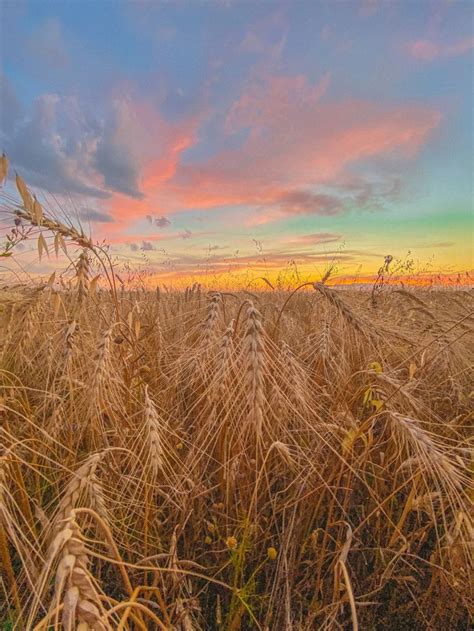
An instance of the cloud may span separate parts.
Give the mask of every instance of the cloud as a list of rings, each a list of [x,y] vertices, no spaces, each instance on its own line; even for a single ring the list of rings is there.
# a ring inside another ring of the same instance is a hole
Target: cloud
[[[2,142],[14,166],[27,180],[29,184],[41,187],[52,192],[65,193],[76,193],[99,198],[109,197],[110,193],[103,189],[92,165],[96,141],[94,128],[83,116],[78,102],[72,98],[63,98],[53,93],[43,95],[37,98],[30,114],[17,120],[13,128],[2,129]]]
[[[425,248],[431,249],[442,248],[449,248],[455,246],[454,242],[445,241],[443,242],[439,242],[423,244],[419,244],[414,247],[415,251],[416,249]]]
[[[128,99],[118,131],[119,144],[126,139],[129,165],[133,168],[132,177],[127,186],[114,195],[109,206],[109,212],[113,214],[118,223],[127,223],[136,218],[143,217],[152,203],[160,212],[166,202],[166,208],[176,209],[176,202],[170,194],[170,184],[180,166],[183,153],[197,141],[197,133],[204,114],[200,111],[190,116],[171,122],[167,121],[156,107],[148,102]],[[139,183],[136,176],[139,172]],[[118,144],[114,138],[113,144]]]
[[[360,176],[346,175],[339,180],[338,185],[340,192],[346,195],[346,203],[347,207],[354,207],[362,209],[374,211],[383,209],[387,203],[399,201],[402,197],[404,188],[400,177],[384,173],[371,181]]]
[[[110,214],[92,209],[84,209],[79,211],[78,215],[81,220],[93,222],[98,223],[112,223],[114,220]]]
[[[470,52],[474,47],[474,37],[468,37],[449,44],[437,43],[431,40],[426,39],[422,39],[407,43],[405,46],[406,51],[412,56],[420,60],[427,61],[432,61],[439,58],[447,58],[460,56]]]
[[[136,117],[130,102],[126,98],[114,100],[113,115],[106,123],[103,134],[98,143],[94,163],[95,167],[103,176],[106,187],[118,192],[137,199],[142,199],[144,196],[139,187],[140,170],[139,150],[137,146],[139,122]]]
[[[344,201],[337,197],[331,195],[303,190],[294,190],[284,192],[275,197],[274,201],[269,202],[258,208],[256,212],[247,220],[247,225],[255,225],[267,223],[284,217],[306,215],[331,216],[338,215],[344,211]]]
[[[152,215],[148,214],[146,217],[147,221],[151,224],[156,226],[160,228],[165,228],[171,225],[171,221],[165,216],[153,217]]]
[[[331,216],[341,213],[343,209],[343,205],[340,199],[326,194],[315,194],[308,191],[300,190],[284,192],[276,202],[284,214],[295,215],[308,215],[312,214],[326,216]]]
[[[260,55],[264,55],[268,58],[272,59],[276,59],[280,57],[286,45],[288,28],[288,24],[282,12],[277,10],[256,23],[247,31],[245,36],[238,48],[238,52]]]
[[[125,95],[115,97],[110,106],[90,113],[82,100],[53,93],[41,94],[27,112],[23,113],[10,83],[3,78],[1,88],[1,134],[2,146],[10,157],[12,166],[24,176],[29,185],[64,195],[73,194],[91,198],[105,199],[110,198],[111,202],[105,209],[120,224],[144,215],[144,210],[150,206],[144,196],[156,195],[175,173],[182,152],[193,144],[199,123],[199,115],[168,123],[151,103],[134,100]],[[158,228],[169,225],[164,215],[158,215]]]
[[[143,240],[141,243],[137,243],[133,242],[129,244],[130,249],[134,252],[143,251],[153,251],[155,250],[155,246],[152,242]]]
[[[330,243],[338,241],[341,239],[341,235],[339,235],[334,233],[324,232],[310,234],[297,236],[291,243],[302,245],[316,245]]]
[[[183,254],[169,255],[166,260],[159,266],[165,266],[168,271],[159,273],[161,277],[166,273],[175,278],[191,277],[205,272],[215,274],[232,275],[239,272],[248,273],[251,269],[252,275],[256,275],[260,272],[279,271],[294,264],[305,265],[327,264],[331,260],[335,259],[340,263],[352,263],[359,259],[351,252],[338,252],[316,253],[303,251],[295,252],[278,252],[266,254],[265,257],[252,255],[236,256],[215,255],[211,258],[207,255]]]
[[[289,214],[336,214],[345,210],[339,197],[329,198],[321,192],[324,188],[335,187],[346,177],[350,166],[376,158],[389,157],[393,165],[406,163],[407,159],[413,158],[441,119],[440,113],[434,109],[414,103],[395,105],[356,99],[330,100],[327,94],[331,77],[327,73],[319,82],[312,84],[303,76],[270,76],[250,82],[230,108],[225,123],[225,131],[232,142],[230,148],[220,151],[205,161],[193,164],[181,164],[167,189],[182,208],[208,208],[243,205],[259,208],[254,222],[277,219]]]
[[[286,133],[294,115],[297,111],[302,113],[312,109],[324,95],[329,87],[330,73],[325,73],[321,80],[313,86],[309,83],[304,75],[289,76],[285,75],[278,75],[268,76],[259,81],[252,81],[231,108],[226,118],[226,127],[229,132],[237,132],[245,128],[253,129],[259,136],[264,129],[273,128],[277,125],[283,125],[282,131]],[[285,117],[290,116],[290,121]]]
[[[403,164],[415,155],[441,120],[440,113],[431,108],[414,103],[391,105],[364,100],[330,98],[330,74],[326,73],[314,84],[303,75],[264,75],[255,73],[228,108],[221,126],[215,129],[216,145],[206,145],[206,153],[194,153],[192,159],[185,159],[186,150],[196,145],[208,112],[201,110],[190,116],[167,121],[152,101],[134,99],[126,94],[116,95],[110,107],[90,115],[76,98],[45,94],[38,98],[29,114],[16,119],[14,128],[4,131],[3,143],[14,165],[32,184],[59,193],[69,192],[97,198],[108,198],[103,211],[114,218],[113,230],[120,231],[123,226],[143,217],[161,229],[170,225],[169,215],[179,211],[244,206],[255,213],[248,223],[263,223],[297,215],[331,216],[345,212],[352,203],[377,209],[390,195],[373,184],[368,177],[359,176],[358,191],[345,188],[352,168],[373,159],[390,158],[390,165]],[[181,238],[190,238],[192,233],[184,231]],[[150,207],[156,208],[156,216],[149,213]],[[14,115],[14,106],[7,109]]]
[[[360,16],[365,17],[369,17],[373,15],[379,11],[382,5],[382,0],[361,0],[358,12]],[[387,0],[385,2],[387,5]]]
[[[6,76],[0,74],[0,131],[2,135],[8,133],[8,130],[14,129],[22,117],[22,108],[11,85]]]
[[[179,233],[179,236],[184,240],[190,239],[192,237],[192,233],[190,230],[186,229],[183,232]]]
[[[431,244],[431,247],[436,248],[443,248],[452,247],[456,244],[453,242],[439,242]]]
[[[61,22],[55,18],[48,18],[26,39],[25,48],[29,56],[35,60],[35,64],[37,69],[40,62],[42,68],[63,68],[69,64],[69,57],[67,51],[66,40]]]
[[[161,217],[156,217],[154,220],[154,225],[161,228],[165,228],[171,225],[171,222],[167,217],[163,216],[159,216]]]

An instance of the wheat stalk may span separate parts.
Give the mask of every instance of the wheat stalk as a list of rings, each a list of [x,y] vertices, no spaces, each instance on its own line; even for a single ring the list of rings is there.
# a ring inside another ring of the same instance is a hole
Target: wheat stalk
[[[112,629],[109,624],[102,621],[104,610],[99,593],[89,569],[89,557],[80,528],[72,513],[68,517],[62,524],[62,528],[53,543],[53,549],[61,551],[61,556],[56,573],[54,603],[57,611],[62,600],[63,607],[62,614],[62,623],[65,631],[72,631],[77,628],[88,628],[100,631]]]
[[[53,534],[57,531],[59,524],[69,517],[73,509],[78,506],[80,501],[83,500],[85,495],[91,488],[97,468],[102,457],[102,453],[95,453],[88,458],[72,475],[63,493],[63,496],[58,505],[53,524]],[[96,498],[92,498],[92,504]]]
[[[150,456],[150,464],[154,479],[163,469],[164,465],[164,453],[162,437],[164,423],[148,393],[148,386],[145,389],[145,434],[147,439]]]
[[[265,364],[263,334],[263,329],[259,313],[250,302],[246,313],[245,334],[243,342],[243,358],[246,374],[245,380],[248,411],[248,421],[254,429],[258,440],[261,437],[263,421],[265,396],[264,395],[264,374]]]

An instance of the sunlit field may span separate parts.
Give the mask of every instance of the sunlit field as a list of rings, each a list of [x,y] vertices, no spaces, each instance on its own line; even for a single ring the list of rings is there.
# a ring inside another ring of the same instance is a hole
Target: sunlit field
[[[473,295],[467,288],[409,289],[380,281],[370,290],[330,287],[330,268],[322,279],[284,290],[263,282],[264,291],[213,292],[195,284],[183,291],[131,289],[117,279],[106,253],[78,229],[52,218],[34,198],[21,178],[17,178],[18,200],[3,204],[11,212],[12,246],[4,250],[5,260],[15,256],[15,240],[34,239],[42,256],[46,248],[70,269],[70,282],[10,282],[1,289],[0,493],[1,629],[157,629],[198,630],[467,629],[472,608],[472,417]]]

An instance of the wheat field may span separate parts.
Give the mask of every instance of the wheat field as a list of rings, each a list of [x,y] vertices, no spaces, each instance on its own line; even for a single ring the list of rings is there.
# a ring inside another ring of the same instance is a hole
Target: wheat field
[[[184,291],[131,289],[117,282],[106,254],[78,229],[51,217],[19,179],[20,202],[2,201],[16,219],[16,229],[39,241],[37,247],[60,251],[73,262],[73,278],[66,288],[55,282],[9,285],[0,292],[1,343],[0,384],[0,497],[1,621],[4,629],[118,629],[235,630],[386,629],[467,629],[472,611],[472,418],[473,294],[466,290],[428,290],[387,287],[375,297],[365,290],[332,288],[327,279],[290,290],[211,292],[195,284]],[[92,266],[104,271],[99,282]]]

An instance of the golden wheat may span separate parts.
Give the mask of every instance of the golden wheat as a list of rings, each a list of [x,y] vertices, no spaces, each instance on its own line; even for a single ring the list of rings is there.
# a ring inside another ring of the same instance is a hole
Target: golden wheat
[[[368,292],[327,286],[328,279],[287,290],[266,283],[263,292],[207,292],[197,283],[182,292],[168,288],[146,291],[123,282],[104,259],[100,283],[91,280],[92,258],[105,256],[81,230],[56,221],[19,179],[18,187],[22,203],[11,212],[62,248],[63,239],[75,264],[75,277],[0,291],[0,559],[2,563],[0,621],[9,629],[228,629],[394,629],[467,629],[474,602],[470,581],[472,573],[472,356],[474,349],[472,294],[466,291],[383,288],[372,303]]]

